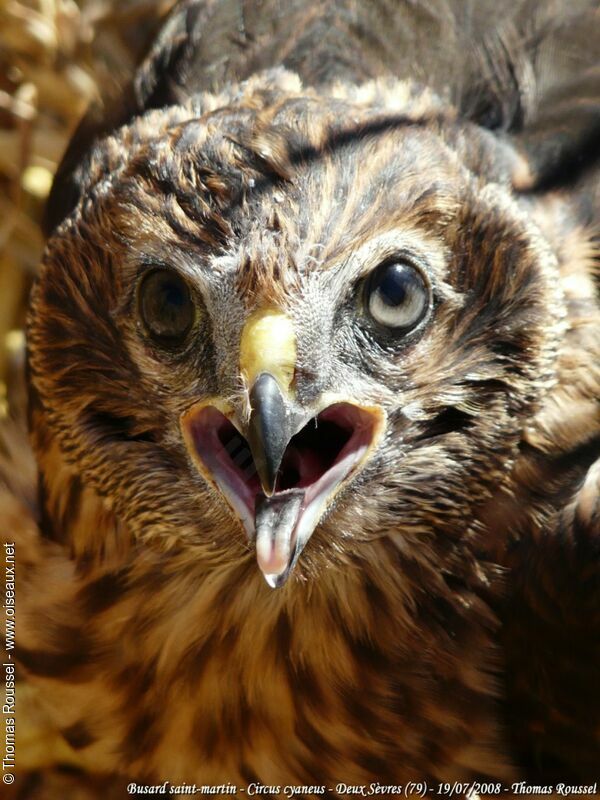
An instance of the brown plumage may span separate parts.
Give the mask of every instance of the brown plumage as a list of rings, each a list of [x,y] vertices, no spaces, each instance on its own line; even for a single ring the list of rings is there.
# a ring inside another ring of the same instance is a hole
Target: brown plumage
[[[0,501],[20,558],[18,658],[24,679],[82,770],[150,782],[321,784],[485,779],[594,781],[600,761],[600,572],[599,473],[600,437],[600,314],[595,280],[597,263],[599,92],[597,67],[598,17],[593,3],[536,8],[536,4],[438,3],[339,2],[311,4],[183,2],[176,8],[121,103],[84,122],[59,172],[48,209],[49,240],[28,316],[29,426],[40,479],[37,510],[17,509],[16,489]],[[273,340],[257,345],[247,325],[266,311]],[[280,433],[267,404],[286,409],[280,427],[291,426],[275,459]],[[313,487],[337,468],[318,513]],[[354,460],[346,473],[339,467],[347,445]],[[552,67],[549,54],[559,51],[564,61]],[[246,331],[249,356],[239,350]]]

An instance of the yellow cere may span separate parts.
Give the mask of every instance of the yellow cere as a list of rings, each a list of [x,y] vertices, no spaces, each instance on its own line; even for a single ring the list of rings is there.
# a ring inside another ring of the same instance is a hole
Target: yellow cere
[[[250,387],[262,372],[270,373],[278,382],[282,390],[289,390],[295,371],[297,354],[296,343],[296,336],[292,319],[280,310],[271,308],[257,310],[250,315],[243,329],[240,345],[240,368]]]

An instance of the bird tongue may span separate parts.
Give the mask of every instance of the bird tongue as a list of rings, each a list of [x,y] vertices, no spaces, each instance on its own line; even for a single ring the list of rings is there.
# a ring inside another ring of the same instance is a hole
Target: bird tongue
[[[269,586],[276,588],[284,583],[293,565],[296,548],[295,531],[305,497],[305,490],[296,488],[276,493],[270,497],[261,494],[256,498],[255,525],[257,562]]]

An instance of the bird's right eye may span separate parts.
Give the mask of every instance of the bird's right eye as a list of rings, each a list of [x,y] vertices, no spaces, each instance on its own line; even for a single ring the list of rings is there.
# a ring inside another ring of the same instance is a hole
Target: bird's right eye
[[[161,344],[168,346],[176,346],[182,342],[191,329],[195,315],[195,306],[186,282],[172,270],[157,269],[152,271],[143,278],[139,288],[139,311],[144,324],[149,334]]]

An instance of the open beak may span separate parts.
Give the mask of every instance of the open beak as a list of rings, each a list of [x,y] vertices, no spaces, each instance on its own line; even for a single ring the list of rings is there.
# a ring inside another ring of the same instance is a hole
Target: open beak
[[[297,417],[272,384],[273,377],[263,374],[255,386],[253,410],[244,436],[226,415],[212,404],[199,403],[183,415],[182,424],[188,449],[203,476],[219,489],[243,524],[250,541],[255,540],[258,564],[268,584],[274,588],[284,584],[309,538],[338,493],[361,469],[381,438],[384,425],[383,411],[376,407],[363,407],[347,401],[331,403],[294,433],[293,422]]]
[[[255,541],[258,564],[268,584],[274,588],[283,586],[314,530],[342,488],[358,474],[379,442],[383,433],[385,419],[383,410],[378,407],[362,406],[350,400],[337,398],[313,414],[299,407],[294,401],[279,369],[266,369],[252,376],[250,391],[251,413],[247,424],[241,425],[232,411],[226,404],[216,399],[201,401],[182,414],[181,425],[186,445],[198,469],[208,482],[218,488],[243,525],[250,541]]]

